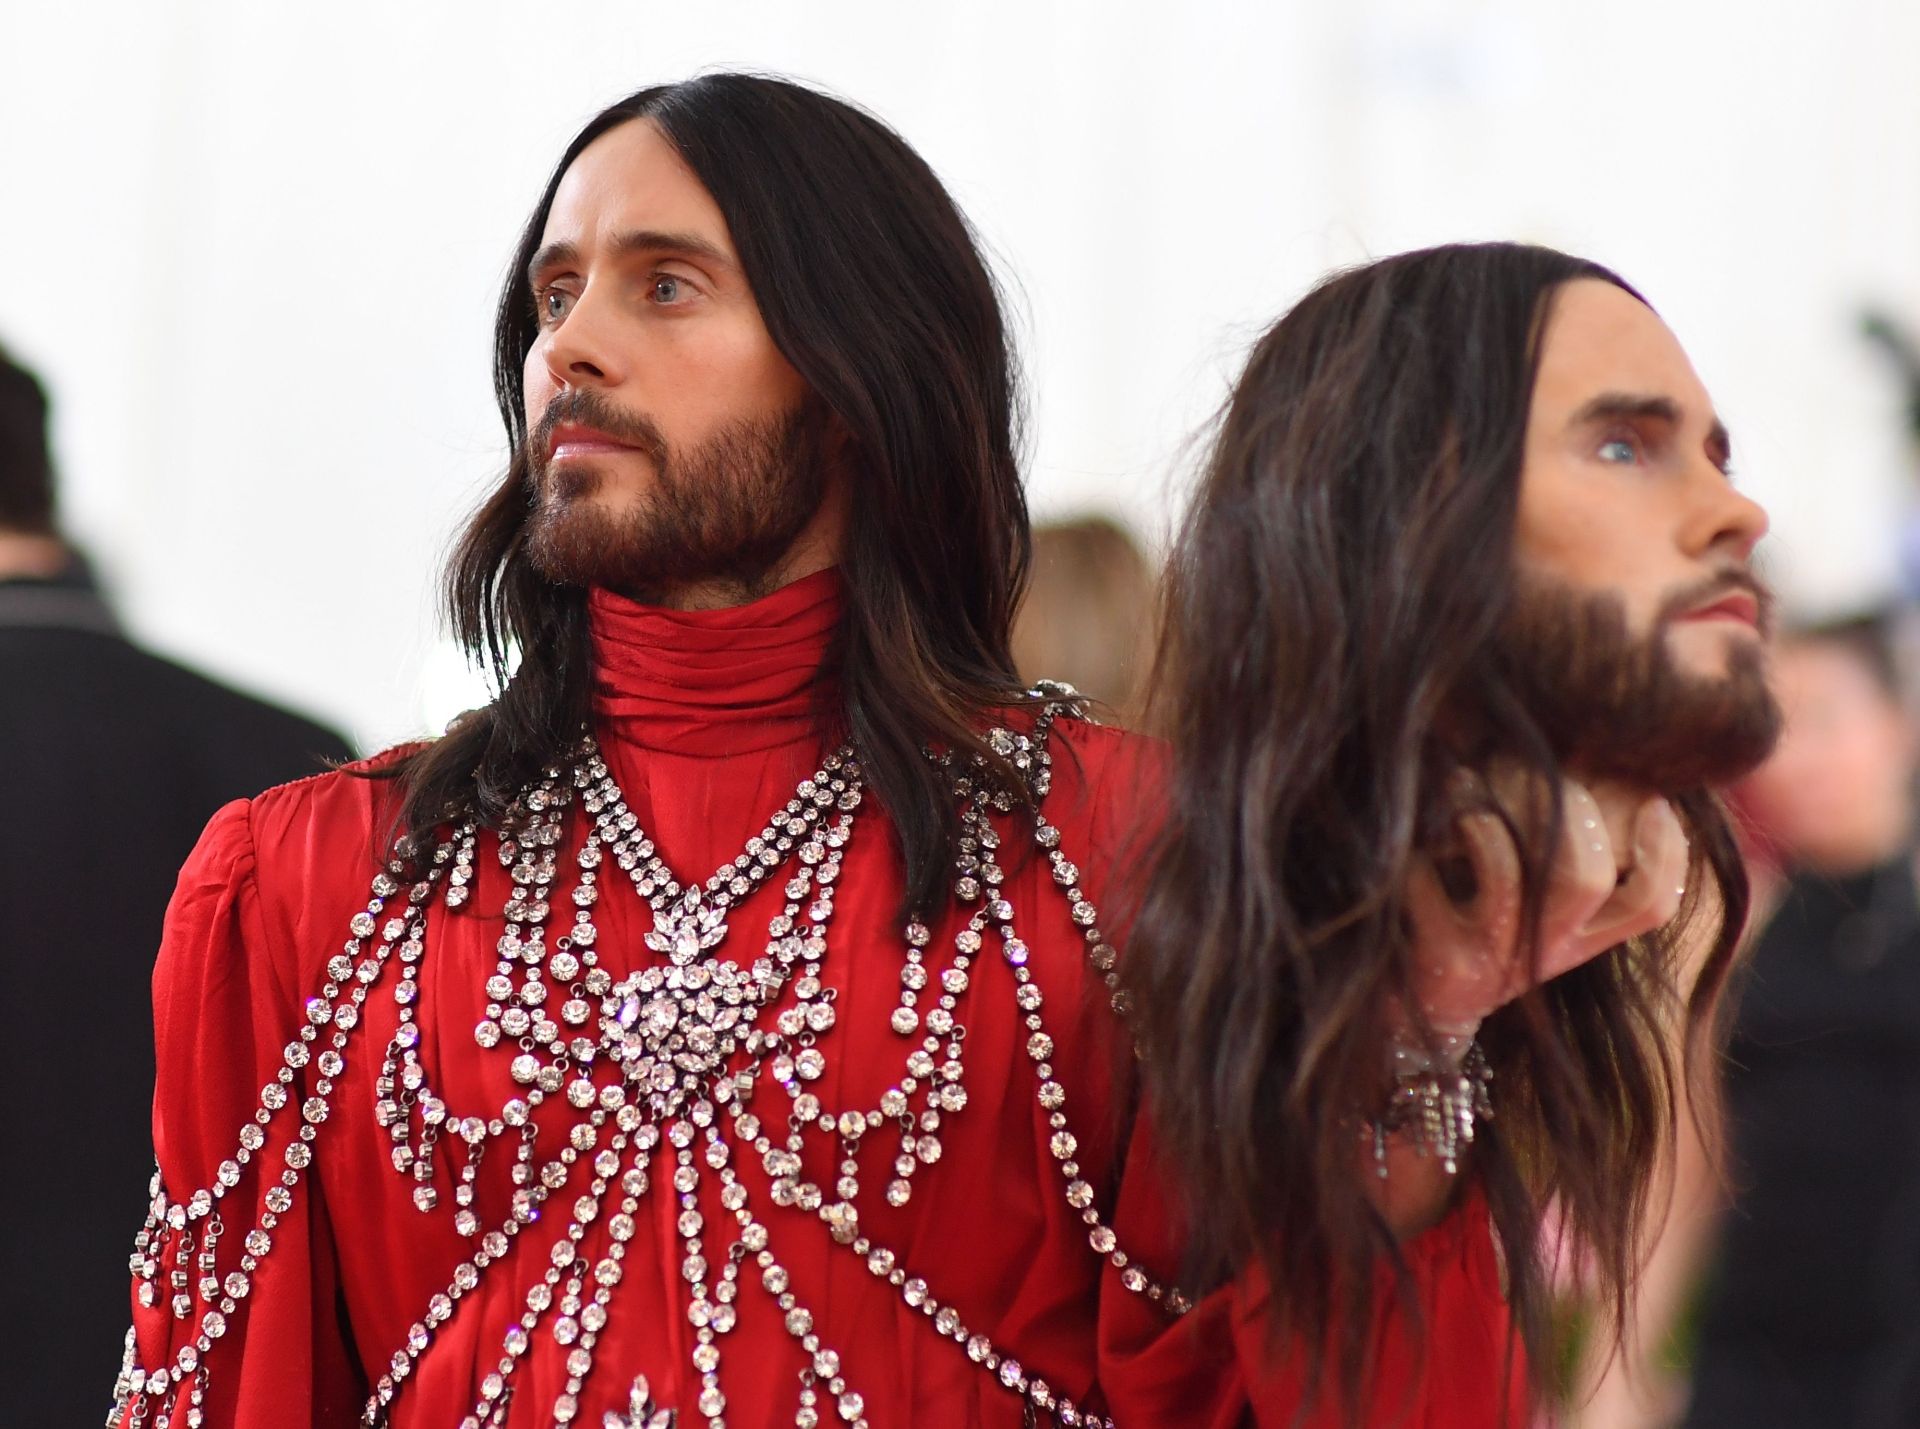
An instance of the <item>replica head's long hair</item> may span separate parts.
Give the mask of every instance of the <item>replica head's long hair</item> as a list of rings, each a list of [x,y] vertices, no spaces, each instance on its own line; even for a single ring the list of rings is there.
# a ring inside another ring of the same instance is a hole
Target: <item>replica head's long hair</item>
[[[1330,1364],[1339,1395],[1353,1397],[1367,1375],[1368,1327],[1382,1294],[1372,1270],[1394,1242],[1363,1190],[1362,1124],[1383,1100],[1385,1011],[1395,994],[1412,1007],[1406,885],[1416,857],[1437,848],[1449,823],[1446,773],[1482,756],[1459,747],[1460,717],[1557,792],[1544,836],[1521,836],[1523,927],[1538,930],[1548,862],[1560,819],[1555,748],[1498,652],[1514,593],[1516,508],[1540,336],[1559,285],[1590,277],[1633,291],[1607,269],[1539,247],[1499,244],[1445,247],[1393,257],[1328,279],[1262,337],[1232,396],[1169,574],[1160,715],[1175,748],[1169,812],[1125,956],[1150,1109],[1187,1193],[1196,1280],[1204,1287],[1258,1264],[1271,1283],[1278,1333],[1300,1346],[1338,1345]],[[1672,800],[1692,843],[1687,906],[1670,929],[1616,949],[1516,1000],[1483,1025],[1497,1111],[1470,1158],[1491,1205],[1519,1330],[1544,1379],[1547,1290],[1541,1254],[1542,1210],[1553,1201],[1617,1323],[1677,1106],[1671,1040],[1683,1014],[1693,1049],[1724,979],[1748,902],[1744,874],[1721,806],[1703,789]],[[1697,913],[1711,924],[1703,974],[1684,998],[1676,944]]]
[[[909,904],[930,902],[954,833],[950,801],[921,750],[931,744],[990,758],[975,729],[979,709],[1020,699],[1008,634],[1029,558],[1029,524],[1014,448],[1020,411],[1017,376],[997,289],[968,225],[931,169],[886,125],[851,105],[780,78],[722,72],[638,92],[600,112],[568,146],[523,232],[495,318],[494,391],[515,457],[503,480],[473,519],[450,559],[447,600],[456,637],[504,683],[498,700],[398,767],[406,794],[401,824],[412,832],[471,815],[496,823],[543,764],[573,743],[590,714],[590,646],[584,589],[553,583],[530,565],[526,546],[533,503],[526,469],[523,367],[537,330],[528,270],[561,178],[577,156],[602,133],[633,120],[654,123],[713,197],[725,217],[770,337],[852,438],[850,512],[840,561],[847,605],[835,652],[840,703],[825,719],[858,747],[869,788],[888,810],[907,862]]]

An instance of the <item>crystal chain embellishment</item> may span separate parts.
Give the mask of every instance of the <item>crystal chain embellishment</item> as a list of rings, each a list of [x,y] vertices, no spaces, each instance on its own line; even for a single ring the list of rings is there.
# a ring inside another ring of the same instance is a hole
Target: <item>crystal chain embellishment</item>
[[[152,1204],[129,1261],[142,1306],[154,1308],[164,1295],[173,1319],[193,1326],[169,1363],[150,1369],[138,1365],[135,1332],[129,1330],[122,1369],[115,1387],[115,1417],[157,1429],[199,1429],[203,1425],[208,1355],[252,1289],[253,1277],[272,1249],[280,1220],[292,1210],[322,1124],[329,1119],[332,1095],[369,989],[380,978],[415,913],[424,907],[446,870],[454,844],[436,847],[425,876],[406,890],[409,915],[378,923],[387,903],[400,890],[414,851],[410,843],[396,848],[394,859],[374,878],[368,905],[350,919],[350,940],[329,960],[321,993],[305,1002],[302,1023],[283,1051],[280,1069],[261,1091],[256,1111],[240,1130],[236,1152],[218,1166],[213,1186],[194,1191],[183,1203],[169,1198],[158,1170],[151,1185]],[[220,1275],[224,1221],[218,1210],[257,1158],[264,1188],[231,1270]],[[294,1129],[281,1148],[277,1175],[266,1164],[270,1129],[287,1118],[295,1113]],[[315,1074],[303,1099],[294,1088],[311,1064]],[[161,1273],[170,1253],[173,1261],[162,1289]],[[325,1033],[329,1044],[315,1055],[313,1048]],[[368,948],[377,927],[381,934],[378,945]]]
[[[328,982],[220,1183],[234,1186],[323,1027],[333,1030],[284,1171],[213,1314],[231,1314],[298,1182],[364,997],[392,966],[397,1023],[375,1078],[375,1114],[421,1213],[440,1213],[450,1184],[454,1227],[473,1244],[377,1380],[362,1422],[381,1426],[405,1381],[471,1292],[551,1203],[566,1211],[564,1226],[461,1427],[504,1425],[519,1368],[540,1333],[563,1350],[567,1380],[550,1409],[556,1427],[575,1422],[659,1155],[673,1168],[658,1193],[675,1196],[699,1412],[709,1429],[726,1429],[721,1359],[743,1282],[771,1296],[803,1354],[793,1424],[813,1429],[831,1418],[864,1427],[866,1405],[792,1284],[734,1166],[739,1155],[760,1160],[775,1204],[814,1212],[827,1232],[983,1370],[1057,1424],[1112,1427],[1025,1370],[861,1227],[861,1150],[891,1129],[900,1144],[881,1194],[894,1207],[911,1199],[916,1172],[939,1161],[946,1124],[966,1109],[963,1007],[989,936],[1013,974],[1013,991],[1066,1199],[1085,1222],[1090,1248],[1120,1271],[1122,1285],[1179,1314],[1187,1302],[1149,1279],[1119,1246],[1081,1175],[1038,986],[1016,931],[991,815],[1016,805],[981,764],[942,759],[962,814],[953,892],[969,913],[944,968],[929,966],[930,927],[910,921],[891,1031],[908,1044],[903,1073],[872,1108],[828,1109],[813,1088],[827,1068],[823,1044],[837,1024],[836,990],[822,980],[835,887],[861,795],[858,765],[844,748],[823,764],[736,858],[698,885],[681,886],[641,828],[590,738],[522,795],[494,851],[512,886],[476,1043],[507,1058],[516,1092],[490,1116],[457,1115],[435,1091],[420,1056],[419,1002],[430,896],[442,886],[450,910],[471,900],[482,835],[469,823],[436,848],[403,913],[377,924],[412,851],[396,849]],[[219,1190],[197,1193],[184,1209],[167,1201],[156,1180],[156,1204],[134,1256],[147,1296],[191,1283],[189,1230],[206,1222],[197,1264],[210,1270],[217,1258]],[[664,960],[616,979],[599,965],[593,910],[610,860],[654,912],[646,946]],[[130,1349],[120,1399],[164,1429],[190,1383],[182,1424],[199,1425],[207,1349],[225,1326],[214,1320],[170,1367],[142,1374]],[[1119,1003],[1113,956],[1053,826],[1035,816],[1034,836],[1086,942],[1088,961]],[[789,863],[782,910],[770,920],[764,953],[745,965],[721,956],[730,911]],[[1051,784],[1048,736],[1071,691],[1056,686],[1031,735],[992,730],[991,747],[1027,781],[1036,806]],[[483,1234],[477,1175],[492,1142],[509,1145],[507,1216]],[[636,1378],[625,1410],[605,1413],[606,1429],[671,1429],[677,1418]],[[558,862],[570,817],[583,827],[569,924],[555,917]],[[840,1157],[831,1191],[802,1177],[803,1155],[812,1135],[833,1137]],[[565,1142],[544,1160],[537,1148],[540,1119],[564,1102]],[[709,1223],[699,1195],[707,1176],[718,1179],[722,1222]],[[755,1096],[772,1088],[785,1111],[758,1110]],[[203,1276],[189,1312],[222,1287]]]

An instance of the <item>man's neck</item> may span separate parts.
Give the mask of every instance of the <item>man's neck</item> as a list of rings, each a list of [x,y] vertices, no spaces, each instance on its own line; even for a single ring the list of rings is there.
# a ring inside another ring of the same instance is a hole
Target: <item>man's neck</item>
[[[49,535],[0,529],[0,579],[53,579],[66,570],[72,561],[71,552],[59,538]]]

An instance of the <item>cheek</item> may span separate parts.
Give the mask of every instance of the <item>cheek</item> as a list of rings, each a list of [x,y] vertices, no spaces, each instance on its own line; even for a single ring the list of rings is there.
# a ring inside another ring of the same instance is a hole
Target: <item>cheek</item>
[[[556,393],[557,387],[537,342],[529,351],[523,363],[523,409],[529,431],[537,425]]]
[[[1515,532],[1516,559],[1523,570],[1543,575],[1585,592],[1613,594],[1623,602],[1631,631],[1640,637],[1648,633],[1668,593],[1686,577],[1677,576],[1660,557],[1660,548],[1645,529],[1623,518],[1619,507],[1591,493],[1558,495],[1552,500],[1538,499],[1522,504]]]
[[[757,323],[752,329],[738,328],[702,333],[681,345],[674,361],[661,364],[658,379],[650,385],[659,423],[671,435],[698,438],[732,421],[762,418],[797,407],[808,389],[804,381]]]

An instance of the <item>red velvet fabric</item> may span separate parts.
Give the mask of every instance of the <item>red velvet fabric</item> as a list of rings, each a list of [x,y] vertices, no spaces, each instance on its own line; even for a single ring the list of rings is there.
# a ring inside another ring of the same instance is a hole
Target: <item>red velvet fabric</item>
[[[1077,1402],[1103,1407],[1124,1428],[1294,1423],[1301,1353],[1276,1365],[1258,1330],[1258,1291],[1237,1286],[1173,1324],[1103,1268],[1062,1188],[1009,970],[989,945],[962,1000],[968,1105],[946,1119],[942,1161],[919,1172],[908,1204],[889,1208],[880,1197],[897,1144],[864,1147],[862,1227],[981,1331]],[[393,786],[334,772],[230,805],[213,820],[178,882],[154,979],[158,1059],[154,1139],[165,1186],[176,1199],[212,1183],[357,910],[364,902]],[[597,731],[629,803],[683,881],[729,860],[823,754],[815,716],[832,678],[820,668],[840,612],[840,581],[828,571],[740,609],[689,614],[646,609],[601,591],[592,596]],[[385,982],[374,990],[315,1144],[315,1167],[208,1365],[208,1425],[252,1429],[354,1424],[368,1389],[473,1244],[454,1233],[448,1212],[420,1215],[373,1119],[373,1076],[397,1015]],[[756,1157],[736,1159],[777,1252],[877,1429],[1016,1429],[1024,1406],[806,1212],[773,1205]],[[1177,1261],[1145,1155],[1121,1156],[1110,1101],[1113,1019],[1044,861],[1009,857],[1006,891],[1031,952],[1083,1165],[1135,1257],[1164,1273]],[[1434,1337],[1417,1376],[1400,1326],[1383,1326],[1382,1404],[1408,1407],[1414,1429],[1487,1429],[1507,1380],[1504,1315],[1483,1213],[1468,1208],[1409,1248]],[[828,1108],[875,1105],[915,1044],[889,1029],[903,962],[898,913],[903,868],[883,814],[871,799],[855,820],[822,977],[841,992],[819,1092]],[[656,1189],[645,1202],[576,1423],[597,1426],[640,1371],[689,1429],[700,1417],[674,1200]],[[504,1054],[476,1048],[506,877],[488,852],[470,905],[432,913],[418,1015],[424,1060],[454,1115],[493,1114],[513,1091]],[[567,1216],[548,1213],[463,1300],[391,1408],[396,1429],[453,1429],[470,1409]],[[1152,754],[1119,733],[1068,719],[1056,731],[1055,787],[1045,807],[1098,905],[1117,852],[1138,827]],[[749,1263],[721,1368],[732,1426],[792,1424],[803,1357]],[[602,965],[618,976],[642,961],[650,915],[629,883],[609,877],[597,909]],[[564,1378],[564,1352],[542,1326],[518,1374],[507,1425],[546,1426]],[[187,1334],[162,1306],[136,1310],[138,1363],[158,1367]],[[728,953],[756,952],[779,894],[777,877],[733,915]],[[480,1176],[482,1222],[506,1218],[508,1155]],[[235,1236],[262,1191],[251,1169],[224,1206]],[[935,923],[929,966],[937,971],[964,919],[950,906]],[[806,1174],[830,1186],[831,1154],[818,1146]],[[574,882],[571,857],[562,859],[561,898]]]

